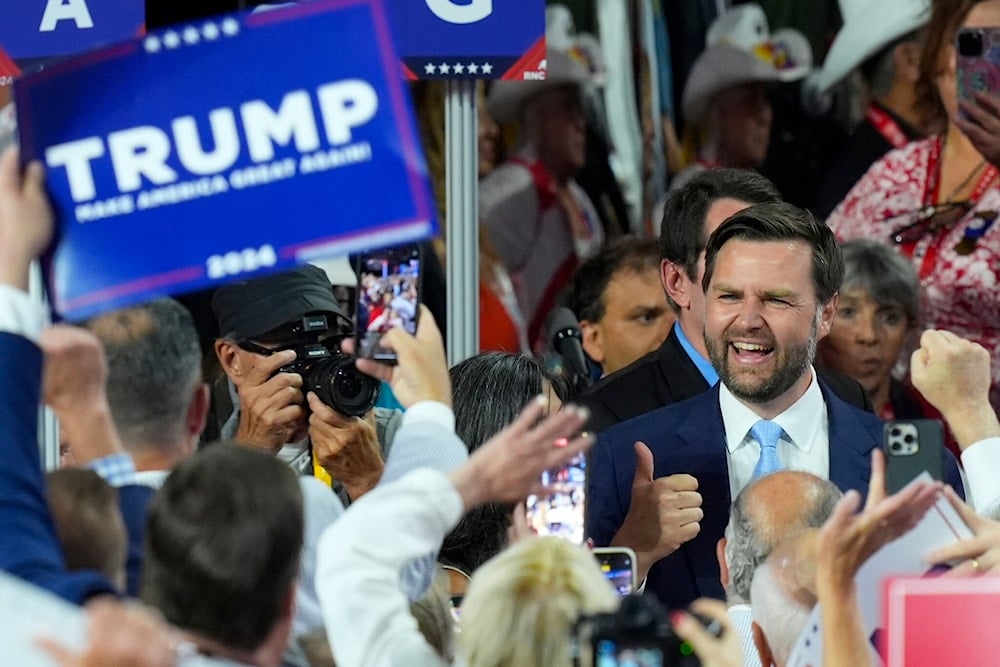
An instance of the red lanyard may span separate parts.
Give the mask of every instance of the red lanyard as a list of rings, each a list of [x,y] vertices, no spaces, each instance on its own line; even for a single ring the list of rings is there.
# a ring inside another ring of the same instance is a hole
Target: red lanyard
[[[944,203],[939,201],[941,153],[943,142],[942,137],[936,137],[932,143],[927,166],[927,177],[923,197],[923,207]],[[930,240],[921,263],[919,273],[921,278],[926,277],[932,273],[943,238],[950,232],[951,228],[941,228]],[[972,211],[998,175],[997,169],[992,165],[987,165],[967,201],[969,205],[969,211]],[[912,256],[917,242],[900,247],[906,254]]]
[[[865,118],[876,130],[885,139],[896,149],[901,148],[909,143],[909,139],[896,121],[883,110],[870,104],[865,113]]]

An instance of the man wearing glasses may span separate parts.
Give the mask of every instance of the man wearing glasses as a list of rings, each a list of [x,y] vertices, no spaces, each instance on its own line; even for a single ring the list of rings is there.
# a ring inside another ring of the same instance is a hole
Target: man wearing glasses
[[[351,323],[334,297],[329,279],[321,268],[307,265],[285,272],[223,285],[213,294],[212,304],[222,336],[215,342],[216,355],[227,378],[228,395],[234,410],[221,426],[221,436],[276,454],[301,474],[331,475],[350,499],[355,499],[377,484],[399,412],[372,407],[378,394],[378,383],[356,372],[350,359],[340,353],[339,342],[351,333]],[[216,405],[216,410],[224,413],[224,406]]]

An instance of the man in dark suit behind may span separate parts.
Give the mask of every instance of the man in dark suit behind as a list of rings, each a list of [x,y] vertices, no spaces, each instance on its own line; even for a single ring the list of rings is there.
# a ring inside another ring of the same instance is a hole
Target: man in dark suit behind
[[[881,443],[882,422],[871,413],[842,401],[812,368],[817,341],[829,332],[843,275],[843,260],[831,230],[801,209],[781,202],[752,206],[728,219],[712,234],[707,245],[703,281],[705,304],[704,344],[722,380],[709,391],[677,404],[661,408],[603,431],[591,455],[589,530],[596,543],[632,547],[636,552],[640,575],[648,573],[646,588],[672,607],[685,606],[699,596],[723,597],[714,549],[725,527],[732,498],[751,480],[782,468],[801,469],[831,480],[843,490],[854,488],[866,494],[871,450]],[[946,479],[958,489],[962,488],[955,461],[949,457]]]
[[[624,369],[605,378],[574,400],[591,410],[590,429],[599,432],[622,421],[702,393],[718,382],[718,375],[710,362],[703,342],[704,312],[704,295],[701,284],[705,246],[710,234],[729,216],[752,205],[781,201],[781,196],[769,181],[752,170],[716,169],[703,172],[667,199],[660,231],[661,280],[677,319],[668,337],[657,351],[648,354]],[[868,399],[860,385],[842,376],[825,377],[841,398],[861,407],[871,407]]]

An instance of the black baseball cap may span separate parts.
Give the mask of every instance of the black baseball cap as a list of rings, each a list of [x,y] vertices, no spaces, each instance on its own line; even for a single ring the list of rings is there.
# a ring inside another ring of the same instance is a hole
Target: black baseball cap
[[[346,317],[332,293],[332,286],[324,270],[312,265],[306,264],[293,269],[247,280],[239,280],[218,287],[212,297],[212,308],[218,322],[220,334],[239,340],[245,340],[262,336],[308,314],[319,313],[328,313],[334,316],[329,324],[331,329],[349,330],[350,320]]]

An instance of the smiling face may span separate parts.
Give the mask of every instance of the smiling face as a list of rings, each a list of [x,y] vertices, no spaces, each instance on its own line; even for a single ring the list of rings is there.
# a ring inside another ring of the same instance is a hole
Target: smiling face
[[[828,334],[837,302],[836,297],[824,306],[818,302],[812,279],[812,253],[808,244],[799,240],[789,241],[755,242],[732,239],[717,252],[715,268],[706,295],[705,341],[711,361],[725,384],[734,395],[764,417],[779,414],[803,395],[811,380],[810,367],[814,359],[817,341]]]
[[[865,289],[855,288],[842,292],[830,334],[819,347],[823,365],[843,373],[858,381],[869,394],[875,394],[880,389],[888,386],[892,370],[898,360],[912,328],[904,308],[898,304],[878,304]]]

